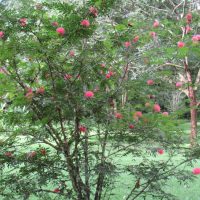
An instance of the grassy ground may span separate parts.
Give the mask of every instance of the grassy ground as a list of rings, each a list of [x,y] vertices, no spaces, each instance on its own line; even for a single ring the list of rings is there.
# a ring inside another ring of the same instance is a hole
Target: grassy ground
[[[168,182],[168,186],[165,188],[167,192],[169,192],[177,197],[178,200],[200,200],[200,176],[197,176],[196,180],[194,182],[187,184],[181,184],[174,179],[169,180]],[[113,193],[117,193],[109,200],[123,200],[124,198],[123,194],[129,192],[131,188],[132,187],[133,187],[135,182],[133,181],[131,176],[125,173],[123,174],[122,174],[118,181],[118,185],[117,189],[114,190]],[[129,163],[131,164],[132,157],[130,156],[127,156],[123,157],[114,158],[117,163]],[[187,140],[185,141],[189,141],[189,133],[190,123],[185,123],[180,126],[185,130],[186,136],[185,138]],[[192,166],[187,168],[190,174],[194,167],[200,167],[200,161],[198,161]],[[157,157],[156,159],[160,159],[164,160],[168,158],[170,156],[166,153],[162,155]],[[153,200],[155,199],[149,197],[149,198],[144,199],[147,200]],[[181,156],[174,159],[179,160]],[[138,200],[144,200],[143,198],[138,198]],[[200,126],[200,123],[198,123],[198,126]],[[156,157],[152,157],[153,160]],[[187,142],[186,145],[188,146]]]
[[[168,181],[168,185],[165,189],[176,196],[178,200],[200,200],[200,176],[197,176],[197,178],[194,182],[187,184],[182,184],[178,183],[175,179],[172,179]],[[113,195],[109,198],[107,197],[103,200],[121,200],[125,199],[125,195],[127,195],[128,194],[135,183],[135,181],[132,176],[127,173],[122,173],[120,177],[116,179],[116,187],[117,188],[112,191]],[[114,158],[114,160],[115,164],[119,164],[121,163],[125,164],[130,165],[134,162],[138,162],[142,159],[140,158],[136,158],[133,162],[133,158],[129,155],[123,156],[118,155],[120,156]],[[156,157],[149,155],[145,155],[147,156],[151,159],[164,160],[168,158],[170,156],[166,153],[164,154]],[[188,141],[189,129],[189,123],[185,123],[181,125],[184,129],[186,134],[186,141]],[[194,166],[188,168],[189,173],[191,173],[192,168],[195,167],[200,167],[200,161],[196,163],[195,162]],[[29,200],[37,200],[39,199],[32,196]],[[144,200],[153,200],[155,199],[149,197]],[[53,186],[48,189],[54,189],[55,187]],[[143,198],[136,198],[139,200],[143,200]],[[179,157],[175,158],[175,159],[179,160],[180,158]],[[56,197],[57,195],[52,194],[52,196]],[[187,142],[186,145],[188,145]]]

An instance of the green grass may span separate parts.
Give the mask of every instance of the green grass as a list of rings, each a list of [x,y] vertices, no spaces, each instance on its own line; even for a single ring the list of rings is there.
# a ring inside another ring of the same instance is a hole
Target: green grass
[[[200,183],[200,176],[197,176],[196,180],[187,184],[182,184],[178,183],[175,179],[171,179],[167,182],[168,186],[165,187],[165,190],[173,194],[177,197],[178,200],[200,200],[200,189],[199,191]],[[109,198],[111,200],[121,200],[125,199],[125,197],[131,190],[134,186],[135,185],[135,181],[131,175],[126,172],[127,173],[123,172],[119,177],[115,179],[116,183],[115,184],[115,189],[111,190],[113,195]],[[142,158],[133,158],[130,154],[125,156],[123,156],[119,154],[118,156],[113,158],[114,160],[114,164],[119,165],[123,163],[123,165],[129,165],[141,162]],[[190,125],[187,121],[187,123],[181,124],[180,127],[184,129],[185,135],[186,144],[188,147],[189,135],[189,131]],[[156,157],[152,155],[144,155],[150,159],[155,160],[164,160],[168,159],[169,155],[167,152],[165,154],[157,156]],[[195,162],[193,167],[188,167],[187,168],[188,172],[192,174],[191,171],[194,166],[195,167],[200,167],[200,162],[199,160],[196,164]],[[181,159],[181,155],[175,158],[174,162]],[[38,198],[31,196],[30,200],[38,200]],[[51,190],[55,188],[55,186],[51,185],[49,187]],[[149,197],[144,200],[154,200],[153,198]],[[29,148],[31,150],[36,147],[34,146],[33,146]],[[143,198],[136,198],[139,200],[143,200]],[[109,200],[107,196],[104,200]],[[52,194],[52,196],[56,197],[57,195]],[[27,148],[25,151],[27,152]]]
[[[200,200],[200,176],[197,176],[196,180],[192,182],[185,184],[181,184],[174,179],[169,180],[167,184],[169,186],[165,187],[166,191],[176,196],[178,200]],[[134,186],[135,182],[132,177],[129,174],[125,173],[120,176],[120,177],[117,184],[118,187],[113,191],[113,193],[117,194],[112,196],[114,197],[110,199],[112,200],[123,200],[124,198],[123,194],[128,194],[133,186]],[[186,146],[188,146],[189,137],[190,129],[190,124],[191,123],[187,122],[180,125],[180,127],[184,129],[185,135]],[[127,156],[115,158],[115,162],[118,163],[131,164],[131,160],[133,160],[132,156],[127,155]],[[200,167],[200,161],[199,161],[195,163],[194,163],[193,167],[188,167],[187,170],[192,174],[191,172],[194,166],[195,167]],[[158,159],[163,160],[168,158],[170,156],[166,153],[163,155],[159,156],[158,155],[156,159]],[[175,160],[180,160],[181,156],[182,155],[175,157]],[[149,197],[144,200],[153,200],[155,199]],[[141,160],[139,157],[136,161],[136,162]],[[150,157],[150,159],[155,159],[155,157]],[[143,198],[138,198],[138,200],[143,200]],[[200,122],[199,121],[198,126],[200,126]]]

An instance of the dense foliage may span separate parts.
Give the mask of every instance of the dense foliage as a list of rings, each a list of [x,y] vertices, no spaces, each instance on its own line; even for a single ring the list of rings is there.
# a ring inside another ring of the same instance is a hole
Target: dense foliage
[[[189,54],[193,57],[191,62],[197,63],[199,52],[199,39],[192,41],[190,35],[185,36],[188,47],[181,48],[177,43],[182,35],[181,31],[178,27],[185,25],[185,17],[176,23],[169,19],[165,19],[160,23],[151,19],[145,21],[132,18],[128,19],[117,19],[109,18],[109,13],[119,6],[119,1],[110,0],[106,1],[98,1],[92,0],[82,5],[67,3],[52,3],[46,2],[34,5],[25,5],[19,10],[8,10],[1,4],[0,31],[0,61],[1,65],[0,78],[1,114],[0,167],[1,172],[0,183],[0,199],[28,199],[34,197],[38,199],[76,199],[83,200],[96,199],[117,199],[116,192],[120,187],[119,182],[123,174],[128,174],[133,181],[129,184],[130,192],[121,194],[125,200],[151,196],[155,199],[175,199],[165,188],[167,181],[173,177],[181,182],[190,180],[195,177],[184,166],[190,166],[193,160],[199,158],[200,150],[198,146],[191,149],[184,146],[183,132],[179,127],[179,120],[176,112],[170,114],[159,96],[163,89],[172,91],[177,80],[176,72],[168,68],[164,71],[149,70],[171,60],[178,62]],[[138,76],[134,76],[138,55],[146,70]],[[158,161],[157,156],[162,156],[166,151],[169,156]],[[129,155],[131,162],[124,162],[123,157]],[[179,154],[183,156],[175,162],[173,158]],[[198,21],[199,17],[193,14],[194,23]],[[116,157],[121,157],[122,161],[116,160]]]

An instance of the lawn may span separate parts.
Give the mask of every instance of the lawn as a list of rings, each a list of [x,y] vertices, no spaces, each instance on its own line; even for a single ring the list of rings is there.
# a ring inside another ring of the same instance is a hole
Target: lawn
[[[196,180],[194,182],[186,184],[182,184],[178,183],[175,179],[170,179],[167,183],[168,186],[164,188],[166,191],[176,195],[178,200],[200,200],[200,192],[199,188],[200,184],[200,176],[197,176]],[[134,186],[135,185],[135,181],[131,175],[126,172],[124,172],[114,180],[116,184],[116,187],[112,190],[112,194],[110,197],[106,196],[106,197],[101,199],[109,200],[107,199],[114,200],[121,200],[125,199],[126,195],[129,194],[129,193]],[[130,154],[125,156],[123,156],[123,152],[119,152],[118,156],[113,157],[114,160],[114,164],[120,166],[123,162],[123,165],[130,165],[133,163],[138,163],[142,161],[142,158],[133,158]],[[164,154],[156,156],[149,154],[148,154],[144,152],[144,156],[150,159],[155,160],[161,160],[159,161],[165,160],[169,158],[169,156],[168,152],[165,152]],[[180,126],[184,128],[186,135],[187,136],[188,136],[189,130],[189,123],[185,123]],[[192,167],[187,167],[188,173],[192,173],[191,171],[193,167],[200,167],[200,161],[196,162],[194,162],[194,166]],[[181,155],[176,157],[175,157],[173,162],[177,162],[181,159]],[[39,199],[33,196],[32,196],[31,195],[30,200],[36,200]],[[55,188],[55,186],[51,185],[49,185],[49,189],[51,190]],[[153,198],[149,197],[144,200],[153,200]],[[143,200],[143,198],[136,198],[139,200]],[[59,195],[53,194],[52,194],[55,197]],[[32,146],[30,150],[36,146]],[[187,142],[185,146],[188,146]],[[186,136],[186,140],[188,140],[187,138]]]

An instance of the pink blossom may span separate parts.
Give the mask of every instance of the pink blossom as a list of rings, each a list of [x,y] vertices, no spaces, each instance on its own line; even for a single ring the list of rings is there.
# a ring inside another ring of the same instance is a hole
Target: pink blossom
[[[71,79],[73,77],[69,74],[65,74],[64,79],[67,80]]]
[[[142,116],[142,112],[140,111],[136,111],[138,112],[135,112],[134,116],[137,117],[141,118]]]
[[[5,152],[4,156],[5,155],[7,157],[12,157],[13,156],[12,152]]]
[[[194,43],[198,43],[200,40],[200,34],[196,34],[198,35],[194,35],[192,38],[192,40]]]
[[[159,21],[157,20],[155,20],[153,24],[154,29],[155,28],[159,26]]]
[[[102,68],[105,68],[106,65],[103,63],[101,65]]]
[[[154,81],[152,80],[147,80],[147,85],[154,85]]]
[[[95,7],[91,6],[89,9],[90,14],[91,14],[95,17],[97,17],[98,13],[98,11]]]
[[[89,27],[90,26],[90,22],[87,20],[85,19],[81,21],[81,25],[85,27]]]
[[[129,127],[130,129],[134,129],[134,125],[132,124],[130,124]]]
[[[52,191],[55,193],[60,193],[62,191],[58,188],[56,188]]]
[[[111,71],[109,71],[110,76],[113,76],[115,74]]]
[[[21,26],[23,27],[27,25],[27,18],[21,18],[19,21]]]
[[[131,42],[128,41],[124,43],[124,46],[127,48],[131,46]]]
[[[177,44],[178,48],[181,48],[185,46],[185,43],[181,41],[180,40]]]
[[[156,32],[150,32],[150,36],[155,39],[156,35],[157,36]]]
[[[188,24],[185,28],[185,33],[188,34],[192,29]]]
[[[26,96],[27,99],[32,99],[33,97],[33,92],[31,88],[27,88],[27,92],[25,96]]]
[[[75,55],[75,53],[72,49],[69,53],[70,57],[74,57]]]
[[[161,109],[159,104],[155,104],[153,107],[154,112],[160,112]]]
[[[177,89],[178,88],[182,87],[182,82],[177,82],[176,85]]]
[[[36,152],[34,151],[27,153],[27,158],[32,158],[36,156]]]
[[[123,119],[121,118],[123,117],[121,113],[115,113],[115,118],[119,119]]]
[[[62,27],[60,27],[56,29],[56,31],[59,35],[64,36],[65,32],[65,29]]]
[[[108,79],[112,76],[113,76],[114,73],[111,71],[109,71],[106,75],[107,80]]]
[[[190,13],[189,12],[186,16],[186,21],[189,25],[191,23],[192,19],[192,14]]]
[[[3,74],[8,74],[8,72],[4,67],[0,67],[0,73]]]
[[[108,79],[111,77],[110,73],[107,73],[106,76],[107,80]]]
[[[200,173],[200,168],[194,168],[192,171],[193,174],[195,175],[199,175]]]
[[[94,93],[91,91],[86,91],[84,95],[86,98],[90,98],[94,97]]]
[[[46,89],[42,86],[43,87],[38,88],[36,91],[37,94],[44,94],[45,90]]]
[[[134,43],[138,42],[139,38],[139,36],[135,36],[133,40]]]
[[[58,22],[52,22],[52,26],[57,27],[59,26]]]
[[[157,153],[161,155],[164,154],[164,150],[162,149],[157,149]]]
[[[79,131],[82,132],[86,132],[87,130],[87,128],[85,126],[81,125],[79,127]]]
[[[22,18],[18,21],[20,21],[20,23],[26,23],[27,22],[27,18]]]
[[[4,32],[2,31],[0,31],[0,38],[3,38],[4,36]]]
[[[40,153],[43,155],[46,155],[46,150],[44,149],[40,149]]]
[[[170,114],[167,112],[163,112],[162,115],[164,116],[168,116]]]

